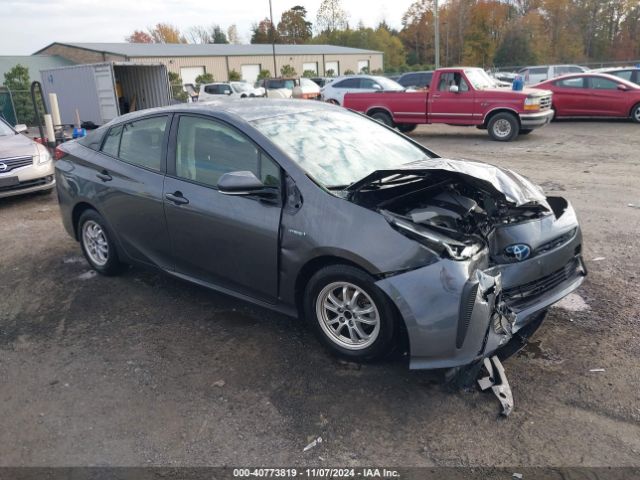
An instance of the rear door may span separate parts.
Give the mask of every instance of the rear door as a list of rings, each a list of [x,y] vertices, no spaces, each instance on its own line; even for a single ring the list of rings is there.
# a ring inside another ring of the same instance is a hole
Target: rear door
[[[428,97],[428,116],[431,123],[449,123],[461,125],[470,125],[474,123],[475,103],[475,94],[462,72],[442,72],[437,79],[437,84],[435,90],[430,91]],[[458,92],[456,93],[450,91],[452,86],[458,86]]]
[[[554,91],[552,99],[553,105],[559,116],[585,116],[592,115],[591,111],[593,107],[590,100],[590,96],[587,79],[583,76],[577,76],[554,81]]]
[[[267,201],[254,197],[222,194],[217,188],[217,182],[224,173],[235,171],[252,171],[268,186],[280,192],[281,186],[280,167],[244,134],[226,123],[206,116],[180,115],[173,124],[169,166],[164,188],[164,202],[168,228],[177,272],[192,278],[272,303],[278,294],[278,266],[281,201]]]
[[[94,190],[91,194],[98,208],[114,231],[127,254],[135,260],[168,269],[172,268],[170,244],[166,226],[163,205],[163,185],[170,116],[166,115],[157,115],[113,126],[106,135],[100,150],[91,164],[90,171],[83,174],[92,180]],[[81,164],[78,168],[85,168],[86,164]]]

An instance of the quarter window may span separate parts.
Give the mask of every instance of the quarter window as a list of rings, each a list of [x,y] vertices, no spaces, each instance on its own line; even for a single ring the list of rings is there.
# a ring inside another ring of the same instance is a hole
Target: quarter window
[[[236,130],[219,122],[198,117],[182,116],[179,121],[176,150],[176,175],[181,178],[216,187],[220,177],[225,173],[236,171],[251,171],[267,186],[272,186],[276,187],[280,185],[280,170],[277,164],[268,157],[247,138]]]
[[[162,150],[163,140],[167,122],[167,116],[160,116],[141,120],[125,124],[123,127],[118,157],[123,160],[129,163],[154,170],[161,171]]]
[[[118,156],[118,152],[119,148],[121,135],[122,131],[122,126],[117,126],[110,129],[106,136],[103,144],[101,149],[103,153],[116,157]]]

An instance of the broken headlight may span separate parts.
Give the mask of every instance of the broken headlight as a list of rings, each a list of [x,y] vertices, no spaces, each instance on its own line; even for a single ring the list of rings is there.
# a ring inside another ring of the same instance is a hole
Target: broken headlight
[[[471,242],[464,242],[453,239],[442,234],[419,226],[407,221],[397,218],[392,214],[386,213],[385,218],[401,232],[435,251],[450,257],[455,260],[466,260],[471,258],[479,252],[483,248],[482,244]]]

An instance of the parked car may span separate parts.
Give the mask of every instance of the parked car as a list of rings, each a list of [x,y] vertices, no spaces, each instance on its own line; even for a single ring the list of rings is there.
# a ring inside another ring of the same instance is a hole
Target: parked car
[[[382,76],[360,75],[351,75],[353,76],[340,77],[335,80],[321,89],[321,99],[327,102],[342,106],[345,94],[353,92],[379,92],[402,91],[406,88],[394,81]]]
[[[418,72],[409,72],[402,75],[398,78],[397,82],[401,85],[406,88],[411,88],[422,89],[427,88],[430,86],[432,78],[434,71],[420,71]]]
[[[443,368],[469,364],[494,353],[518,334],[533,333],[550,306],[580,286],[586,274],[581,255],[581,232],[571,203],[560,197],[546,197],[540,188],[514,172],[482,163],[445,159],[400,134],[357,113],[320,102],[257,99],[177,106],[126,115],[78,140],[60,145],[56,167],[60,210],[66,231],[79,242],[90,267],[107,276],[120,272],[123,263],[155,266],[177,277],[291,315],[302,315],[332,352],[354,360],[381,358],[407,334],[412,368]]]
[[[640,123],[640,86],[618,77],[602,73],[587,73],[576,75],[569,75],[558,78],[536,85],[536,88],[551,90],[553,94],[553,107],[556,117],[607,117],[630,118],[634,121]]]
[[[298,83],[293,89],[292,94],[292,98],[320,100],[320,87],[312,80],[308,78],[302,77],[298,81]]]
[[[534,66],[526,67],[518,71],[518,74],[522,76],[526,85],[538,84],[539,83],[563,75],[575,73],[583,73],[589,70],[588,68],[577,65],[544,65],[542,66]]]
[[[335,78],[333,77],[312,77],[311,80],[315,83],[321,88],[327,84],[332,82]]]
[[[49,193],[55,186],[54,169],[52,158],[47,148],[41,144],[35,142],[23,134],[28,128],[24,125],[11,126],[0,117],[0,198],[35,192]]]
[[[636,67],[623,67],[619,68],[608,68],[596,70],[600,73],[606,73],[623,79],[634,83],[640,85],[640,68]]]
[[[264,89],[266,97],[277,99],[287,99],[292,98],[294,88],[298,83],[296,78],[266,78],[256,82],[255,87]]]
[[[390,127],[396,127],[404,133],[411,132],[420,124],[442,123],[451,125],[472,126],[487,130],[492,139],[499,141],[509,141],[548,124],[553,116],[551,108],[551,92],[547,90],[533,89],[528,88],[521,91],[515,91],[501,87],[481,68],[443,68],[435,71],[429,91],[403,91],[368,93],[348,93],[344,99],[344,106],[363,113]]]
[[[235,81],[230,82],[218,82],[200,85],[198,101],[204,101],[223,98],[250,98],[264,96],[264,90],[258,89],[245,82]]]

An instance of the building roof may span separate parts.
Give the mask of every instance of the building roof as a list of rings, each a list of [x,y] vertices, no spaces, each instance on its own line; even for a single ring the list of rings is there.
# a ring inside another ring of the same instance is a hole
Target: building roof
[[[31,81],[32,80],[40,80],[40,75],[39,74],[40,70],[63,66],[72,65],[73,62],[65,58],[55,55],[33,55],[29,56],[0,56],[0,86],[4,81],[4,74],[19,64],[28,68]]]
[[[140,43],[69,43],[55,42],[34,53],[35,56],[49,47],[56,44],[94,51],[108,53],[130,57],[167,57],[190,56],[237,56],[260,55],[272,55],[272,44],[254,44],[244,45],[222,44],[166,44],[154,43],[150,44]],[[382,52],[340,46],[307,44],[303,45],[276,44],[276,55],[337,54],[378,54]]]

